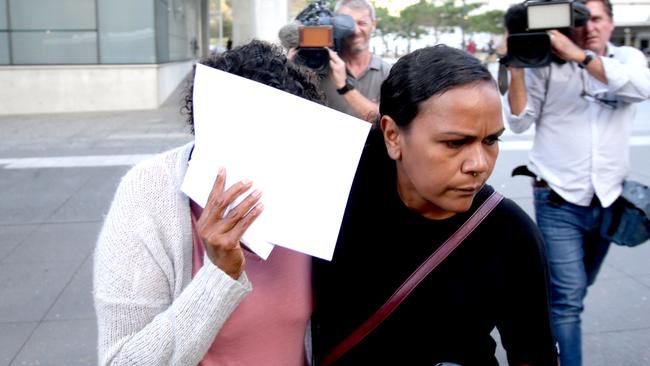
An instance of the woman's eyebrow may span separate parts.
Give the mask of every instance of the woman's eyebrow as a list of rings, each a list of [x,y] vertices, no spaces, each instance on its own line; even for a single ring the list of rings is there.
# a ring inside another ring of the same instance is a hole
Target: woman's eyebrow
[[[444,131],[446,132],[441,132],[440,135],[446,135],[459,137],[468,138],[475,138],[476,136],[472,134],[465,133],[452,131]]]
[[[489,136],[493,136],[498,137],[500,136],[505,132],[506,128],[504,127],[502,128],[496,132],[489,135]]]
[[[473,134],[466,133],[457,131],[445,131],[440,133],[440,135],[445,135],[461,137],[466,138],[476,138],[477,136]],[[505,131],[505,127],[502,127],[502,128],[495,132],[488,135],[489,136],[495,136],[497,137],[502,135]]]

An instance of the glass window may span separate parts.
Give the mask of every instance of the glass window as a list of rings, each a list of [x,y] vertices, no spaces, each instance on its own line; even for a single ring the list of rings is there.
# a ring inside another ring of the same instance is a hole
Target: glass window
[[[168,4],[167,0],[155,0],[155,12],[156,34],[156,40],[157,62],[162,63],[169,62],[169,45],[168,8]]]
[[[169,9],[168,20],[170,61],[175,61],[186,60],[190,58],[190,42],[187,36],[186,19],[186,8],[181,0],[169,0]]]
[[[170,52],[170,61],[176,61],[185,60],[189,59],[190,44],[185,37],[178,37],[171,34],[169,38]]]
[[[11,32],[11,37],[13,64],[97,64],[97,36],[96,32]]]
[[[10,13],[12,30],[96,30],[96,21],[95,0],[8,0],[10,5],[9,9]]]
[[[0,30],[7,30],[8,28],[8,23],[6,13],[7,0],[0,0]]]
[[[10,59],[9,58],[9,48],[8,43],[9,37],[7,32],[0,31],[0,65],[4,65],[9,64]]]
[[[159,63],[174,61],[190,60],[192,54],[191,41],[187,33],[188,26],[186,22],[188,16],[193,17],[195,14],[189,8],[190,4],[181,0],[156,0],[155,4],[156,14],[156,33],[157,55]]]
[[[156,58],[154,15],[152,11],[154,7],[153,0],[98,0],[99,19],[100,63],[156,63]]]

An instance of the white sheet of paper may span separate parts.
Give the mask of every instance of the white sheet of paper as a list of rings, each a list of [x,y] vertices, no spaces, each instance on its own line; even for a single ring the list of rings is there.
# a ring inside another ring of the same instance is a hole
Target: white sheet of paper
[[[226,167],[226,188],[243,179],[253,180],[253,188],[261,189],[264,211],[246,232],[242,241],[265,260],[275,244],[327,260],[332,258],[350,188],[370,126],[367,122],[265,85],[199,64],[196,68],[193,99],[195,138],[195,148],[181,189],[198,204],[205,206],[220,166]]]

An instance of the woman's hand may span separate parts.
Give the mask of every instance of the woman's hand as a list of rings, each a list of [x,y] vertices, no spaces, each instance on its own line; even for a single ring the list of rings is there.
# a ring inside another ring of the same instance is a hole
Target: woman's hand
[[[210,260],[218,267],[234,279],[237,280],[245,268],[245,257],[240,241],[244,233],[250,226],[263,210],[263,205],[259,201],[262,192],[256,190],[250,194],[236,206],[231,209],[224,218],[224,213],[229,206],[252,186],[252,181],[242,181],[235,184],[224,192],[226,177],[225,169],[221,168],[218,174],[206,205],[197,223],[197,230],[205,245],[206,252]]]

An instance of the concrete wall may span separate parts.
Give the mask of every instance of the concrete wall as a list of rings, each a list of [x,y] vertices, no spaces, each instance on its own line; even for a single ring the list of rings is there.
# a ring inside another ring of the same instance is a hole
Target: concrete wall
[[[158,84],[158,103],[157,107],[164,103],[171,94],[188,75],[192,71],[193,63],[191,62],[178,62],[162,65],[158,65],[158,76],[157,80]]]
[[[72,65],[58,66],[16,66],[0,67],[0,114],[48,113],[147,109],[158,108],[188,74],[193,66],[191,61],[156,65],[90,65],[76,66]]]
[[[0,66],[0,115],[17,114],[152,109],[160,106],[192,69],[192,60],[174,63],[126,65],[76,65]],[[277,31],[289,22],[289,0],[238,0],[233,2],[233,45],[240,45],[254,38],[277,42]],[[200,47],[197,57],[207,53],[207,14],[207,0],[177,0],[183,7],[179,19],[173,18],[170,24],[184,32],[171,31],[169,42],[178,42],[179,47],[168,46],[173,51],[191,54],[189,44],[195,38]]]

